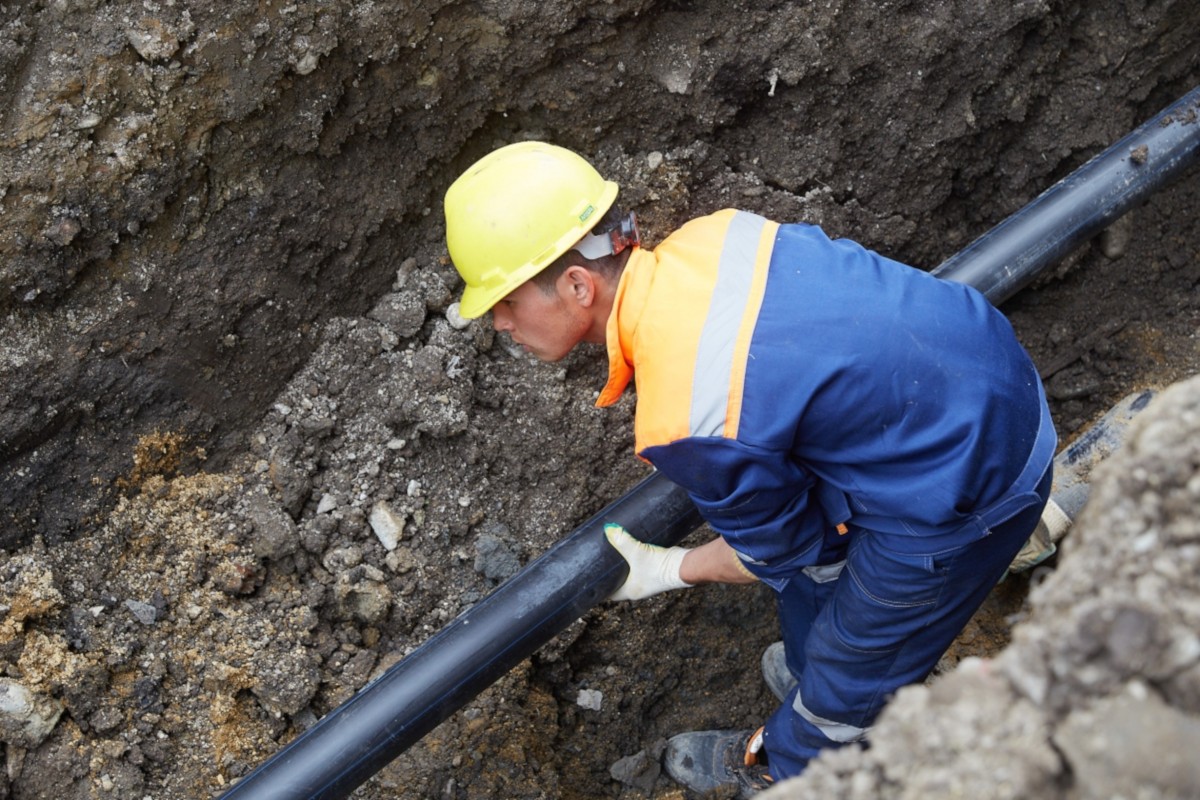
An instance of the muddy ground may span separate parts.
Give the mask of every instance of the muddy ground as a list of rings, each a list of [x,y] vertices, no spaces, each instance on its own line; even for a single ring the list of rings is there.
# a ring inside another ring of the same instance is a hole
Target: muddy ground
[[[18,798],[187,798],[215,796],[637,480],[646,469],[630,455],[632,397],[603,412],[591,406],[605,374],[594,349],[552,366],[533,363],[479,322],[461,328],[447,311],[460,287],[442,246],[441,193],[463,166],[500,143],[537,136],[582,150],[617,181],[652,244],[689,217],[727,206],[814,223],[920,267],[931,268],[1200,81],[1200,10],[1191,3],[745,2],[225,2],[61,0],[0,5],[0,687],[1,794]],[[779,792],[796,797],[1194,797],[1200,651],[1198,643],[1196,384],[1174,391],[1047,570],[1006,580],[945,661],[946,681],[901,694],[868,752],[840,751]],[[683,797],[655,767],[663,738],[683,729],[756,725],[774,706],[757,675],[758,653],[775,638],[771,598],[759,587],[706,587],[594,611],[487,691],[359,790],[361,798]],[[1193,173],[1002,306],[1041,369],[1064,444],[1129,391],[1166,387],[1200,372],[1200,188]],[[388,521],[400,537],[393,548],[376,534]]]

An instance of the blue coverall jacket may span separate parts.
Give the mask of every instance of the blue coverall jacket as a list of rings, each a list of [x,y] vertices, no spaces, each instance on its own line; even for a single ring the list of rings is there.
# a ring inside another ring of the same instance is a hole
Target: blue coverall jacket
[[[852,653],[820,668],[835,673],[811,684],[807,694],[780,711],[813,718],[813,741],[798,750],[777,731],[767,748],[785,773],[798,771],[819,746],[859,739],[896,683],[923,678],[974,609],[958,609],[937,624],[948,629],[922,645],[917,633],[941,612],[911,594],[912,568],[944,583],[913,591],[968,594],[976,606],[1004,568],[982,565],[977,578],[962,558],[956,571],[947,561],[1019,517],[1017,528],[991,557],[998,563],[1024,543],[1044,502],[1056,440],[1039,375],[1004,317],[973,288],[941,280],[804,224],[778,224],[751,213],[728,210],[690,221],[652,251],[634,250],[621,280],[608,326],[609,379],[597,404],[614,403],[632,377],[637,393],[635,432],[637,453],[689,492],[708,523],[735,549],[747,570],[777,591],[785,603],[796,592],[808,593],[806,619],[789,634],[788,611],[781,605],[790,664],[799,677],[819,659],[810,650],[814,618],[827,603],[833,586],[812,590],[810,578],[833,584],[848,553],[855,582],[870,597],[921,612],[872,623],[872,632],[826,608],[834,628],[824,633]],[[851,667],[856,652],[894,651],[912,639],[920,652],[895,657],[915,663]],[[790,748],[797,753],[790,761],[775,754]],[[878,628],[888,626],[888,641],[878,641]]]

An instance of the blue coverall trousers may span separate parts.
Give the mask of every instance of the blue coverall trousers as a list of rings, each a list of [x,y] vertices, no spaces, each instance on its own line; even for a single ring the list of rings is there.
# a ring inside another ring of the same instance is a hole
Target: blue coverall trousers
[[[851,529],[842,570],[818,568],[789,581],[778,595],[779,614],[789,668],[799,683],[767,722],[764,741],[773,777],[781,779],[798,775],[820,750],[862,740],[884,705],[899,688],[926,678],[998,581],[1034,529],[1050,492],[1050,470],[1037,488],[1043,500],[993,528],[987,537],[936,555],[914,556],[887,549],[887,535],[863,529]]]

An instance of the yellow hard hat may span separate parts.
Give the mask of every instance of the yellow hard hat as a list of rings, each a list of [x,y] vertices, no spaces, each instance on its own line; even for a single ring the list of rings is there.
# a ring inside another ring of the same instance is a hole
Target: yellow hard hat
[[[449,187],[445,197],[446,237],[450,257],[466,285],[459,309],[463,318],[481,317],[497,302],[571,248],[596,225],[616,199],[618,184],[605,180],[586,160],[568,149],[541,142],[527,141],[501,147],[475,163]]]

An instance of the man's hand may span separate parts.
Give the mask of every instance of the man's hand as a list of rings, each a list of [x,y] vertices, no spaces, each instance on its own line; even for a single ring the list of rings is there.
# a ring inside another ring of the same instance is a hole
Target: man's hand
[[[604,525],[606,538],[629,564],[629,574],[625,582],[609,599],[614,600],[631,600],[642,599],[662,592],[693,586],[680,578],[680,567],[685,556],[690,551],[686,548],[676,547],[666,548],[638,541],[618,524],[608,523]]]

